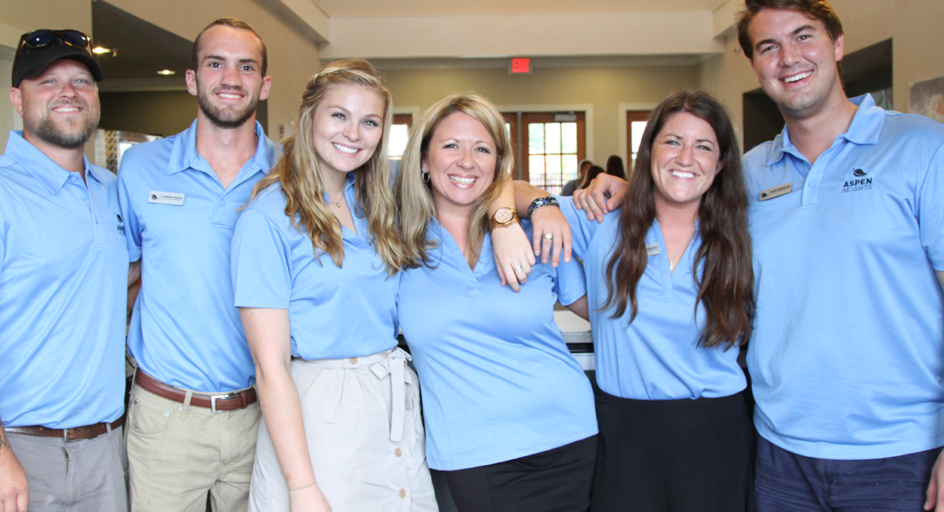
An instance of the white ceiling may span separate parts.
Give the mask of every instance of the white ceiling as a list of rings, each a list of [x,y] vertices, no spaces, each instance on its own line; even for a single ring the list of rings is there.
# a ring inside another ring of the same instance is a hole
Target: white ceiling
[[[527,14],[550,13],[670,11],[687,10],[712,11],[724,4],[725,0],[586,0],[582,1],[566,0],[470,0],[459,2],[440,0],[312,0],[329,16],[376,16],[456,14],[503,14],[514,13]]]

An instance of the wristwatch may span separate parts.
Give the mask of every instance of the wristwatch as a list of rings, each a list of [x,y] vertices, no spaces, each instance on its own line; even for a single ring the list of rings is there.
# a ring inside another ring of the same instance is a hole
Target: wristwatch
[[[541,207],[546,206],[557,206],[559,209],[559,204],[557,200],[554,196],[549,196],[541,198],[535,199],[530,205],[528,209],[528,217],[530,218],[534,210]]]
[[[504,207],[503,208],[499,208],[489,220],[489,229],[491,230],[497,227],[506,227],[514,223],[518,222],[518,218],[515,209]]]

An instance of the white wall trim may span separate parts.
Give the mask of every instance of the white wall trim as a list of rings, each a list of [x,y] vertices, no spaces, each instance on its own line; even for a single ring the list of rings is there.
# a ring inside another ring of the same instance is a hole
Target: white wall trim
[[[653,110],[659,103],[619,103],[618,108],[618,128],[620,148],[620,157],[625,159],[628,153],[628,149],[627,141],[628,131],[626,123],[626,112],[630,111],[645,110]],[[626,167],[627,174],[632,171],[631,166],[632,162],[626,161],[624,163]]]

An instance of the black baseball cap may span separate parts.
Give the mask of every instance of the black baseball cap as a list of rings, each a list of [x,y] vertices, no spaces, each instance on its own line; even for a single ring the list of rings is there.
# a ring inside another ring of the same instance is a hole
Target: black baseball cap
[[[39,29],[21,36],[12,71],[12,85],[18,88],[23,79],[31,79],[41,74],[54,62],[65,59],[75,60],[85,65],[92,74],[97,83],[102,81],[104,77],[101,66],[92,56],[89,48],[91,44],[89,37],[80,31],[72,30],[59,30]]]

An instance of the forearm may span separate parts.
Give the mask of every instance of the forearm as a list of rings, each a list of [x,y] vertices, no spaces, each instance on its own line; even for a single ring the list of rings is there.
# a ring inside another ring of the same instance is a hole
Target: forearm
[[[514,181],[514,203],[519,217],[527,218],[529,215],[528,211],[533,201],[540,198],[547,197],[551,195],[546,191],[535,186],[526,181],[520,180]]]
[[[316,483],[308,451],[298,392],[287,368],[281,366],[267,370],[261,366],[257,366],[257,389],[264,419],[278,459],[289,489],[299,489]]]
[[[132,311],[141,286],[141,260],[130,263],[129,267],[128,288],[126,308],[126,321],[130,322]]]
[[[500,195],[489,205],[488,212],[488,217],[492,218],[496,211],[501,208],[513,208],[519,211],[516,207],[516,187],[511,179],[505,179],[502,185]]]
[[[25,512],[29,505],[28,492],[28,484],[25,472],[11,449],[9,440],[2,426],[2,419],[0,419],[0,510],[8,511]]]
[[[256,369],[256,386],[264,419],[284,476],[290,490],[308,487],[316,482],[308,452],[299,396],[290,373],[290,335],[288,311],[283,309],[269,309],[239,308],[240,313]]]

